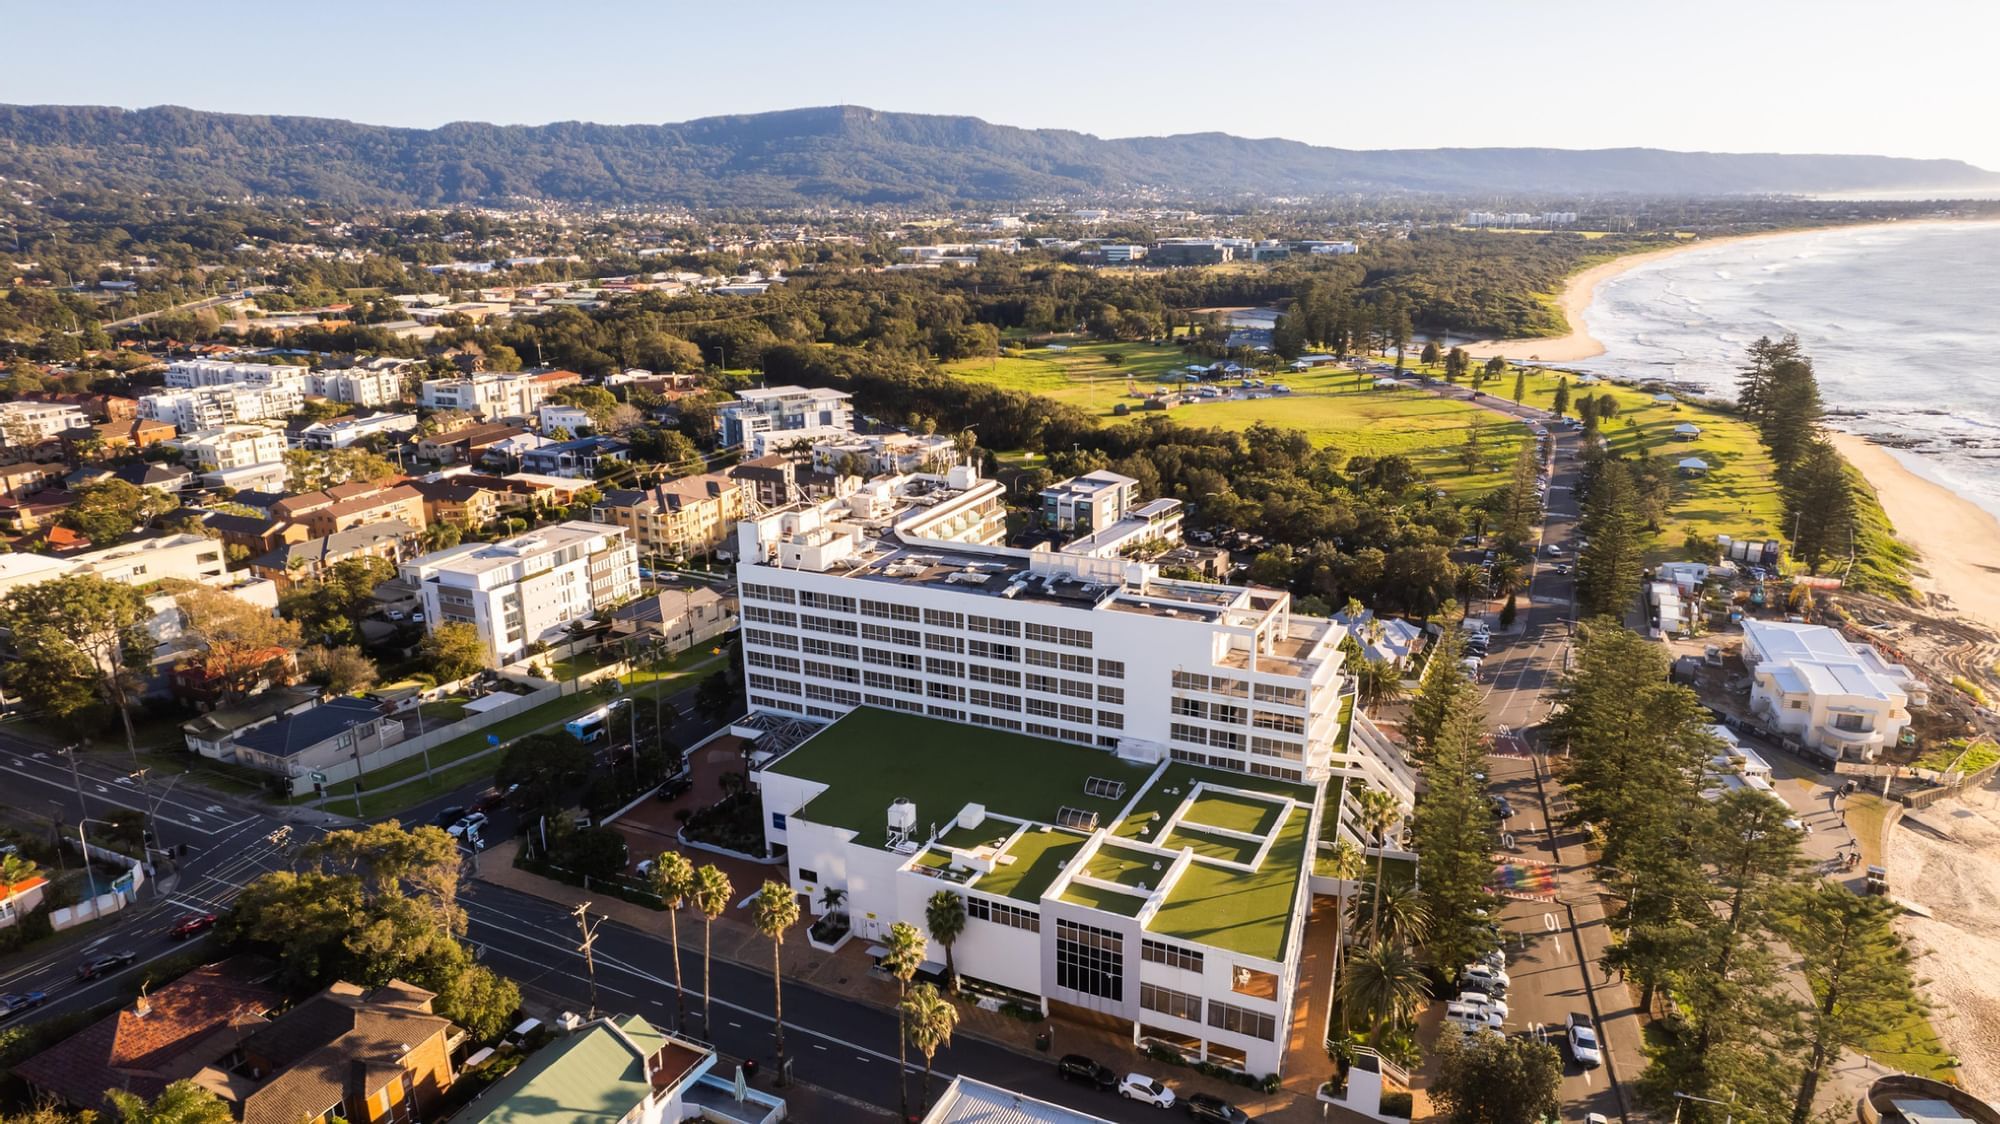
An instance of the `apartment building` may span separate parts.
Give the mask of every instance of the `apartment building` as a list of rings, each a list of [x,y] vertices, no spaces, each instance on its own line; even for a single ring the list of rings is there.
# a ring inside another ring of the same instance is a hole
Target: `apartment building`
[[[877,435],[845,434],[815,442],[810,450],[813,470],[824,473],[841,473],[865,477],[920,472],[942,473],[960,458],[954,439],[950,435],[889,433]]]
[[[710,1046],[655,1027],[640,1015],[598,1018],[569,1030],[566,1036],[537,1050],[460,1114],[464,1124],[574,1124],[615,1119],[620,1124],[672,1124],[705,1117],[686,1102],[687,1095],[713,1068],[716,1056]],[[767,1110],[761,1094],[747,1106],[736,1101],[733,1088],[726,1093],[737,1110],[723,1119],[755,1121]]]
[[[189,359],[170,362],[163,382],[167,388],[182,389],[236,386],[268,387],[275,386],[288,386],[307,393],[308,376],[302,368],[277,365],[248,363],[211,359]]]
[[[376,523],[394,521],[419,530],[429,525],[424,494],[406,483],[365,494],[340,500],[301,514],[297,519],[314,537],[323,537]]]
[[[594,423],[588,411],[578,406],[544,403],[539,410],[539,430],[545,436],[553,435],[560,431],[572,437],[576,436],[593,427]]]
[[[380,436],[399,441],[417,431],[419,422],[415,415],[406,413],[379,413],[367,417],[343,418],[328,422],[316,422],[301,429],[297,437],[302,448],[313,450],[344,449],[369,438]]]
[[[752,491],[750,484],[723,474],[712,473],[666,481],[644,490],[609,490],[591,510],[592,521],[627,529],[642,556],[686,557],[708,553],[727,544],[734,526],[749,513]]]
[[[174,390],[148,395],[139,400],[141,417],[170,423],[182,432],[217,428],[234,423],[285,417],[299,411],[303,404],[302,382],[264,385],[226,385]]]
[[[282,461],[286,446],[285,437],[281,432],[261,426],[229,425],[185,434],[171,443],[205,471],[230,470]]]
[[[19,448],[32,447],[60,437],[70,430],[88,428],[92,422],[84,410],[74,404],[34,401],[0,402],[0,438],[8,447]]]
[[[1836,630],[1822,626],[1775,621],[1745,620],[1742,658],[1751,675],[1750,709],[1761,720],[1832,759],[1874,761],[1885,747],[1894,745],[1910,722],[1909,707],[1928,705],[1928,686],[1906,666],[1890,662],[1872,647],[1852,644]]]
[[[223,542],[199,534],[181,533],[136,540],[71,555],[69,559],[81,571],[93,573],[105,579],[132,585],[147,585],[164,578],[180,578],[213,585],[225,579],[227,570]]]
[[[740,391],[737,402],[726,405],[720,410],[723,445],[750,445],[757,435],[802,431],[852,431],[851,395],[834,389],[781,386]],[[769,450],[759,448],[754,451],[760,456]]]
[[[427,380],[422,384],[421,401],[426,408],[459,410],[489,421],[533,416],[554,387],[537,375],[525,373],[483,373],[467,377]]]
[[[572,520],[499,542],[469,544],[412,559],[401,566],[401,578],[419,590],[429,629],[447,621],[473,624],[494,667],[519,660],[536,642],[561,642],[565,624],[614,608],[638,592],[637,551],[625,529]]]
[[[317,370],[307,373],[306,392],[334,401],[368,407],[379,407],[400,401],[403,393],[402,363],[395,366],[363,366],[334,370]]]

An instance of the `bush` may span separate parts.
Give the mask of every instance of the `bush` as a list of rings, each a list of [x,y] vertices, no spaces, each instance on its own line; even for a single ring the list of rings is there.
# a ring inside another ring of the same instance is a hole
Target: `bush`
[[[1045,1016],[1039,1008],[1014,1001],[1008,1001],[1001,1006],[1000,1013],[1005,1016],[1029,1023],[1044,1021]]]
[[[763,850],[762,816],[760,799],[754,795],[739,791],[726,796],[715,804],[694,813],[686,822],[685,833],[687,838],[741,853],[756,854]]]
[[[1380,1100],[1380,1111],[1382,1115],[1410,1119],[1413,1109],[1413,1096],[1408,1092],[1384,1093]]]

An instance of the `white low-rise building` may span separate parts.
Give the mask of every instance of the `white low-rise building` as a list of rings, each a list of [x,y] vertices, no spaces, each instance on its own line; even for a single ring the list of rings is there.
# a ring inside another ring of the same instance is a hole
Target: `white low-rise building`
[[[173,390],[147,395],[138,400],[141,417],[169,422],[181,431],[211,429],[234,423],[285,417],[299,411],[303,404],[302,383],[285,382],[266,385],[226,385]]]
[[[227,581],[227,568],[223,542],[190,532],[136,540],[71,555],[69,559],[78,571],[92,573],[107,580],[133,585],[147,585],[164,578],[180,578],[213,585]]]
[[[91,426],[90,418],[78,407],[70,404],[33,401],[0,402],[0,440],[10,447],[22,448],[34,446],[60,436],[67,431]]]
[[[726,445],[749,445],[755,435],[793,431],[816,431],[810,439],[820,439],[828,431],[852,431],[851,394],[828,388],[807,388],[796,385],[740,390],[737,401],[723,406],[719,412],[722,429],[722,442]]]
[[[401,565],[401,578],[419,590],[429,630],[449,621],[473,624],[493,667],[516,661],[538,642],[557,643],[565,639],[563,626],[611,610],[638,593],[637,552],[625,529],[572,520],[494,543],[473,543],[415,558]]]
[[[308,374],[301,368],[279,365],[249,363],[210,359],[189,359],[170,362],[164,378],[164,385],[169,388],[184,389],[235,386],[287,386],[306,393]]]
[[[269,492],[282,493],[287,490],[290,474],[287,466],[282,460],[203,472],[199,478],[201,485],[210,488],[226,488],[234,492]]]
[[[1909,708],[1928,703],[1927,686],[1907,666],[1889,662],[1871,647],[1854,645],[1832,628],[1798,623],[1746,620],[1741,656],[1752,677],[1751,710],[1761,721],[1832,758],[1873,761],[1885,746],[1893,746],[1910,722]]]
[[[421,401],[425,408],[459,410],[490,421],[516,417],[532,417],[540,407],[550,389],[548,382],[531,373],[483,373],[469,377],[429,380],[423,382]]]
[[[333,401],[375,408],[397,402],[403,397],[402,367],[414,361],[377,361],[349,368],[311,371],[307,378],[307,392]]]
[[[198,430],[176,438],[168,444],[179,449],[202,470],[229,470],[282,461],[286,446],[285,436],[280,432],[263,426],[230,425],[212,429]]]
[[[395,439],[414,434],[419,426],[417,416],[406,413],[379,413],[367,417],[343,418],[328,422],[316,422],[301,429],[298,435],[300,447],[315,450],[328,450],[345,448],[377,435]]]

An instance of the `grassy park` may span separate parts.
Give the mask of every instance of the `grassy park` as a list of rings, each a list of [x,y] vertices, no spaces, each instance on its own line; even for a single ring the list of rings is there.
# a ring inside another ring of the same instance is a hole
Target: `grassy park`
[[[1401,454],[1410,457],[1431,482],[1461,497],[1475,497],[1505,481],[1504,469],[1529,438],[1525,428],[1476,407],[1407,389],[1374,389],[1372,378],[1362,378],[1345,369],[1331,367],[1309,372],[1285,372],[1271,379],[1290,388],[1291,394],[1254,400],[1188,403],[1168,414],[1180,424],[1242,431],[1260,423],[1303,431],[1317,445],[1335,447],[1348,457]],[[1007,389],[1030,392],[1085,409],[1105,424],[1125,420],[1114,413],[1116,405],[1138,406],[1134,392],[1150,393],[1170,370],[1189,362],[1177,347],[1081,342],[990,359],[960,361],[944,365],[947,372]],[[1483,465],[1468,469],[1460,454],[1472,429],[1479,429]]]

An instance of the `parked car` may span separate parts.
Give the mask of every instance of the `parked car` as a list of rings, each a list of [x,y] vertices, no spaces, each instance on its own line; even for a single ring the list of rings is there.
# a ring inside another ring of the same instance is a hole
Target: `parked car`
[[[1063,1057],[1058,1063],[1058,1076],[1067,1081],[1081,1081],[1107,1091],[1117,1087],[1118,1077],[1109,1067],[1101,1065],[1085,1055],[1071,1054]]]
[[[1475,989],[1495,997],[1504,997],[1511,981],[1504,968],[1496,968],[1487,963],[1477,962],[1466,966],[1461,973],[1459,987]]]
[[[497,790],[486,792],[471,805],[470,812],[489,813],[505,805],[505,795]]]
[[[1503,820],[1511,818],[1515,812],[1511,803],[1505,796],[1495,795],[1490,798],[1491,809],[1495,817]]]
[[[1192,1117],[1197,1120],[1214,1122],[1214,1124],[1247,1124],[1250,1118],[1239,1108],[1210,1094],[1198,1093],[1189,1096],[1183,1101]]]
[[[1446,1024],[1468,1032],[1501,1032],[1505,1018],[1486,1005],[1451,1002],[1446,1005],[1444,1020]]]
[[[1456,1002],[1461,1004],[1485,1007],[1494,1012],[1504,1021],[1508,1015],[1509,1011],[1507,1004],[1503,1001],[1492,997],[1478,990],[1465,990],[1458,995]]]
[[[657,791],[657,799],[664,801],[670,801],[688,792],[692,786],[692,776],[684,772],[661,783]]]
[[[1569,1053],[1578,1064],[1586,1068],[1595,1068],[1603,1064],[1600,1044],[1590,1017],[1584,1013],[1571,1012],[1568,1016],[1566,1024],[1566,1036]]]
[[[102,954],[85,961],[76,969],[76,977],[80,980],[93,980],[119,968],[129,965],[136,960],[136,953],[127,950],[113,953]]]
[[[216,913],[193,914],[183,918],[169,929],[169,936],[175,940],[185,940],[205,932],[214,926],[218,919]]]
[[[1125,1076],[1118,1086],[1120,1097],[1152,1105],[1159,1108],[1169,1108],[1177,1101],[1173,1090],[1158,1080],[1138,1073],[1132,1073]]]
[[[456,823],[466,815],[468,811],[467,807],[454,805],[442,809],[433,820],[437,827],[448,827]]]
[[[469,834],[478,834],[479,830],[488,821],[488,817],[483,813],[474,812],[467,815],[451,825],[448,831],[453,837],[461,838]]]
[[[1563,555],[1563,549],[1559,544],[1549,543],[1546,547],[1546,555],[1553,557],[1559,557]]]
[[[0,1020],[10,1019],[19,1014],[39,1006],[46,1001],[46,994],[39,991],[23,992],[0,995]]]

